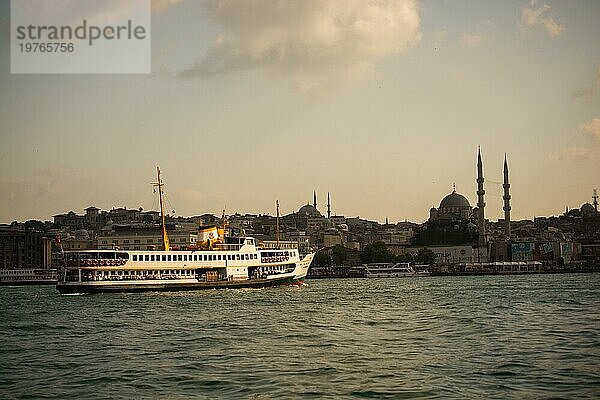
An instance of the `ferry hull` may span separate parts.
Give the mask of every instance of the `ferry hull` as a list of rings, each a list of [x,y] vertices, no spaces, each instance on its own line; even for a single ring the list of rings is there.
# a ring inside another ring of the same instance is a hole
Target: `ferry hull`
[[[59,293],[64,294],[95,293],[109,293],[152,292],[206,290],[211,289],[229,289],[252,288],[261,288],[288,285],[303,285],[305,277],[285,277],[278,279],[261,279],[240,281],[194,282],[189,282],[183,283],[179,282],[137,283],[125,284],[117,282],[98,285],[75,283],[59,283],[56,287]]]

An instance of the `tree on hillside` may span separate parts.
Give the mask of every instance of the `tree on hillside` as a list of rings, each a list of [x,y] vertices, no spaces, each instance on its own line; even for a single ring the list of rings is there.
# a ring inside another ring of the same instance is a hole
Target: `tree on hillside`
[[[394,262],[395,258],[394,256],[386,246],[384,242],[374,242],[364,247],[363,251],[361,253],[361,261],[364,263],[389,263]]]
[[[333,264],[334,265],[344,265],[347,260],[347,254],[346,250],[343,246],[339,245],[336,245],[331,251],[331,256]]]
[[[399,263],[413,263],[414,261],[412,254],[408,253],[407,253],[397,256],[395,261]]]
[[[319,251],[314,257],[312,262],[312,266],[317,267],[328,267],[332,265],[332,261],[330,256],[329,255],[326,251]]]
[[[426,248],[421,248],[420,250],[419,248],[417,255],[413,258],[416,263],[432,265],[435,262],[436,256],[432,251]]]

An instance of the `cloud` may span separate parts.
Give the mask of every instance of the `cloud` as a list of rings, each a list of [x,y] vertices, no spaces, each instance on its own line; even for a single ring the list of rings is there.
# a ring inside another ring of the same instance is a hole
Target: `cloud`
[[[586,97],[592,97],[600,93],[600,66],[596,73],[595,79],[591,86],[584,88],[574,90],[572,94],[572,98],[575,99]]]
[[[207,55],[197,63],[181,73],[183,78],[206,78],[239,71],[255,70],[268,74],[277,74],[290,80],[299,92],[308,95],[319,94],[341,84],[357,81],[372,73],[378,60],[390,55],[397,54],[417,43],[421,39],[419,8],[416,0],[323,0],[301,1],[257,0],[238,1],[230,0],[209,0],[203,4],[207,7],[211,19],[224,29]]]
[[[577,138],[581,143],[577,145],[569,145],[551,154],[550,158],[555,161],[585,161],[600,162],[600,118],[593,118],[593,119],[579,126],[579,134]]]
[[[477,32],[465,32],[461,37],[461,42],[462,46],[470,48],[472,48],[480,46],[483,40],[483,37],[481,33]]]
[[[183,0],[151,0],[151,11],[154,12],[161,12],[181,2]]]
[[[549,15],[550,6],[546,4],[538,5],[537,0],[531,0],[528,5],[523,8],[521,14],[521,30],[526,31],[540,27],[542,28],[552,37],[558,36],[566,29],[564,24],[555,20],[553,16]]]
[[[438,49],[445,46],[447,42],[447,31],[445,30],[439,30],[434,33],[433,38],[433,44],[435,49]]]
[[[464,67],[454,67],[450,72],[450,77],[454,80],[460,79],[464,77],[465,73],[465,71]]]
[[[593,118],[590,122],[585,123],[580,126],[580,131],[595,143],[600,144],[600,118]]]

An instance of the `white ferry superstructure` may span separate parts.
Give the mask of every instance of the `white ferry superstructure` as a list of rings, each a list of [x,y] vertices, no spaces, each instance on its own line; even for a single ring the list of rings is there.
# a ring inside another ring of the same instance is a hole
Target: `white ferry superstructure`
[[[365,270],[365,276],[368,278],[409,277],[416,276],[429,276],[429,271],[417,271],[408,263],[372,263],[370,264],[364,264]]]
[[[162,183],[160,179],[160,171],[157,167],[159,194],[161,201],[161,214],[163,222],[163,242],[164,250],[89,250],[64,252],[64,265],[59,274],[57,288],[60,293],[127,292],[146,291],[169,291],[226,288],[256,288],[283,285],[302,284],[307,274],[314,252],[302,257],[296,247],[283,242],[279,248],[261,248],[253,237],[222,237],[208,243],[210,249],[171,250],[169,244],[164,222],[164,214],[162,200]]]

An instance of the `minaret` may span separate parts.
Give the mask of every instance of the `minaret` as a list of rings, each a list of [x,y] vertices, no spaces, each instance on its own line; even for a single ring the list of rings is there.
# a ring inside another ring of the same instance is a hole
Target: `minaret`
[[[329,219],[331,215],[331,207],[330,194],[328,191],[327,208],[327,218]]]
[[[317,208],[317,200],[316,191],[313,191],[313,205],[316,210]]]
[[[505,153],[504,166],[504,172],[503,170],[504,177],[504,181],[503,185],[504,193],[503,199],[504,201],[504,205],[503,209],[505,214],[505,236],[510,240],[511,234],[511,226],[510,213],[511,209],[510,202],[511,196],[509,192],[510,185],[509,180],[509,173],[506,154]]]
[[[597,189],[594,189],[593,192],[593,197],[592,195],[594,210],[595,208],[595,212],[598,212],[598,198]]]
[[[477,168],[478,176],[476,181],[477,183],[477,189],[478,201],[477,205],[478,209],[478,213],[477,217],[478,223],[478,230],[479,234],[478,243],[479,247],[486,247],[485,220],[485,212],[484,214],[485,206],[484,197],[485,191],[483,185],[484,181],[483,172],[483,168],[481,156],[480,148],[478,148],[478,153]]]

